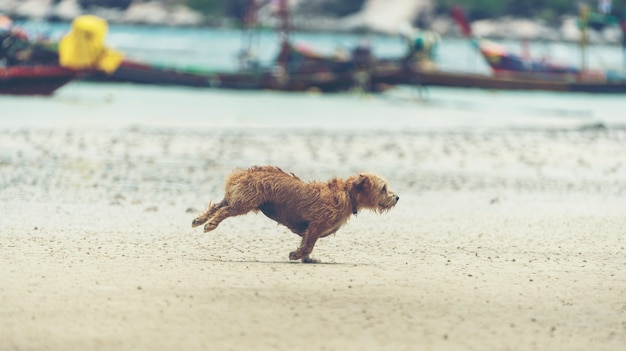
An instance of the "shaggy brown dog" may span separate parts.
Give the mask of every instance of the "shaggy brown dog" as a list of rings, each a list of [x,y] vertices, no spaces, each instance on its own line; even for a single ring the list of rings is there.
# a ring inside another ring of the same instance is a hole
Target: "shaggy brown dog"
[[[362,209],[369,209],[381,213],[390,209],[397,203],[399,197],[388,189],[387,182],[376,175],[364,173],[350,177],[344,180],[335,178],[327,182],[304,182],[293,174],[287,173],[276,167],[252,167],[246,170],[237,169],[227,177],[224,198],[218,204],[209,204],[208,209],[193,220],[192,226],[196,227],[205,223],[204,232],[212,231],[226,218],[259,211],[302,237],[301,246],[289,255],[290,260],[301,260],[306,263],[317,262],[309,256],[318,238],[327,236],[334,233],[347,222],[350,216]]]

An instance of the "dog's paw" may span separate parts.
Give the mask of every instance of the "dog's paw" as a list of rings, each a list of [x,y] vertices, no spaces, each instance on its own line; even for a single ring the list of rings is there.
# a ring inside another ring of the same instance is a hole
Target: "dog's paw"
[[[205,223],[204,222],[201,218],[195,218],[192,222],[192,227],[196,227]]]
[[[313,264],[321,263],[321,261],[320,260],[309,257],[306,257],[302,258],[302,263]]]
[[[218,224],[211,221],[212,222],[208,222],[204,227],[204,231],[205,233],[213,230],[217,228]]]
[[[302,257],[301,253],[297,251],[294,251],[289,254],[289,259],[292,260],[298,260],[302,258]]]

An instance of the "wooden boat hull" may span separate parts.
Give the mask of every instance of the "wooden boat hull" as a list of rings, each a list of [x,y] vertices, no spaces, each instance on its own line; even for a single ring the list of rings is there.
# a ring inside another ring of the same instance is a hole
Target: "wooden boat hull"
[[[425,72],[415,73],[414,81],[425,86],[440,86],[466,88],[476,88],[492,90],[515,90],[538,91],[569,92],[600,93],[626,93],[626,81],[605,82],[565,81],[530,79],[505,78],[474,74],[451,73],[434,71],[432,72]]]
[[[282,78],[269,71],[222,73],[207,73],[184,71],[128,61],[123,62],[116,72],[109,76],[98,73],[90,79],[119,82],[128,82],[145,84],[247,90],[311,91],[338,92],[358,88],[370,91],[382,91],[395,85],[434,86],[496,90],[511,90],[602,93],[626,93],[626,81],[606,82],[589,81],[591,82],[549,79],[535,79],[527,77],[501,77],[478,74],[438,71],[417,71],[404,68],[399,63],[389,60],[377,65],[367,73],[367,84],[360,87],[357,72],[324,72],[292,74]]]
[[[600,82],[596,80],[577,80],[535,79],[527,77],[501,77],[478,74],[440,71],[419,71],[396,68],[389,68],[373,72],[373,81],[390,85],[435,86],[461,88],[473,88],[491,90],[532,91],[573,92],[594,93],[626,93],[626,80]]]
[[[248,90],[266,90],[305,91],[311,89],[315,89],[328,92],[346,90],[352,84],[351,77],[345,74],[341,75],[323,72],[307,74],[295,74],[284,80],[276,76],[270,70],[264,70],[256,72],[240,72],[216,73],[183,71],[173,68],[165,68],[132,61],[124,61],[114,73],[110,75],[98,72],[91,75],[88,79],[98,81],[121,82],[128,82],[142,84],[163,85]]]
[[[142,84],[165,85],[176,85],[196,87],[205,87],[210,85],[210,76],[207,75],[181,71],[167,68],[161,68],[151,65],[132,61],[124,60],[114,73],[107,75],[102,72],[95,72],[87,79],[99,81],[122,82],[128,82]]]
[[[493,77],[485,75],[476,74],[454,73],[435,71],[427,72],[414,72],[413,84],[428,86],[437,86],[467,88],[476,88],[492,90],[534,90],[557,91],[568,91],[568,86],[563,82],[546,81],[536,80],[525,80]]]
[[[58,89],[78,76],[76,72],[59,66],[17,66],[0,67],[0,94],[21,95],[51,95]]]

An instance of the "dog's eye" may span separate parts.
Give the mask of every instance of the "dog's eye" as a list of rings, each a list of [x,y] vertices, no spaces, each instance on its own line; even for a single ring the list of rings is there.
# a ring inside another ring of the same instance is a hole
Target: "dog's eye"
[[[386,185],[384,185],[381,190],[381,192],[386,192],[387,190]]]

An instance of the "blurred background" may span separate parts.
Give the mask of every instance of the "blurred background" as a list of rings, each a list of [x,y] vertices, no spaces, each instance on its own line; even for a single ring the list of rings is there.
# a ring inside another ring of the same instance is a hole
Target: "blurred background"
[[[103,151],[114,147],[115,139],[178,140],[189,144],[184,153],[144,162],[129,150],[115,155],[114,160],[129,157],[147,169],[185,170],[201,161],[206,169],[220,172],[202,180],[207,187],[236,166],[275,163],[319,178],[367,169],[394,176],[406,189],[423,184],[410,179],[425,172],[458,180],[448,184],[454,190],[471,177],[503,179],[520,172],[532,180],[584,184],[588,176],[619,175],[625,171],[617,157],[623,146],[626,81],[623,68],[623,1],[454,1],[450,0],[286,1],[249,1],[0,0],[0,11],[3,15],[0,87],[1,127],[10,131],[47,127],[61,134],[68,129],[80,134],[92,129],[122,133],[101,146]],[[379,152],[366,153],[357,159],[343,157],[334,144],[348,134],[360,141],[349,148],[362,149],[371,141],[372,145],[397,145]],[[8,141],[0,155],[5,165],[15,165],[17,180],[30,161],[18,157],[30,154]],[[205,139],[217,142],[233,135],[238,154],[214,153],[202,146]],[[417,152],[406,145],[430,139],[430,133],[441,135],[444,141],[434,149]],[[537,156],[543,144],[567,150],[567,161]],[[291,138],[294,147],[281,148],[288,135],[315,136],[306,146]],[[506,132],[501,145],[482,138],[475,150],[473,135],[485,137]],[[486,157],[484,167],[468,167],[474,157]],[[108,155],[95,152],[80,157],[108,160]],[[447,138],[459,146],[458,154],[448,149]],[[609,144],[614,153],[606,154],[598,140]],[[488,156],[486,149],[509,150]],[[156,186],[166,182],[154,171]],[[170,150],[158,148],[148,153],[164,153]],[[193,193],[190,177],[185,192]],[[19,133],[5,140],[21,140]],[[553,134],[566,131],[564,139]],[[259,144],[268,152],[259,154]],[[575,173],[583,178],[568,179]],[[111,186],[120,186],[110,177]],[[202,151],[194,154],[194,144]]]

